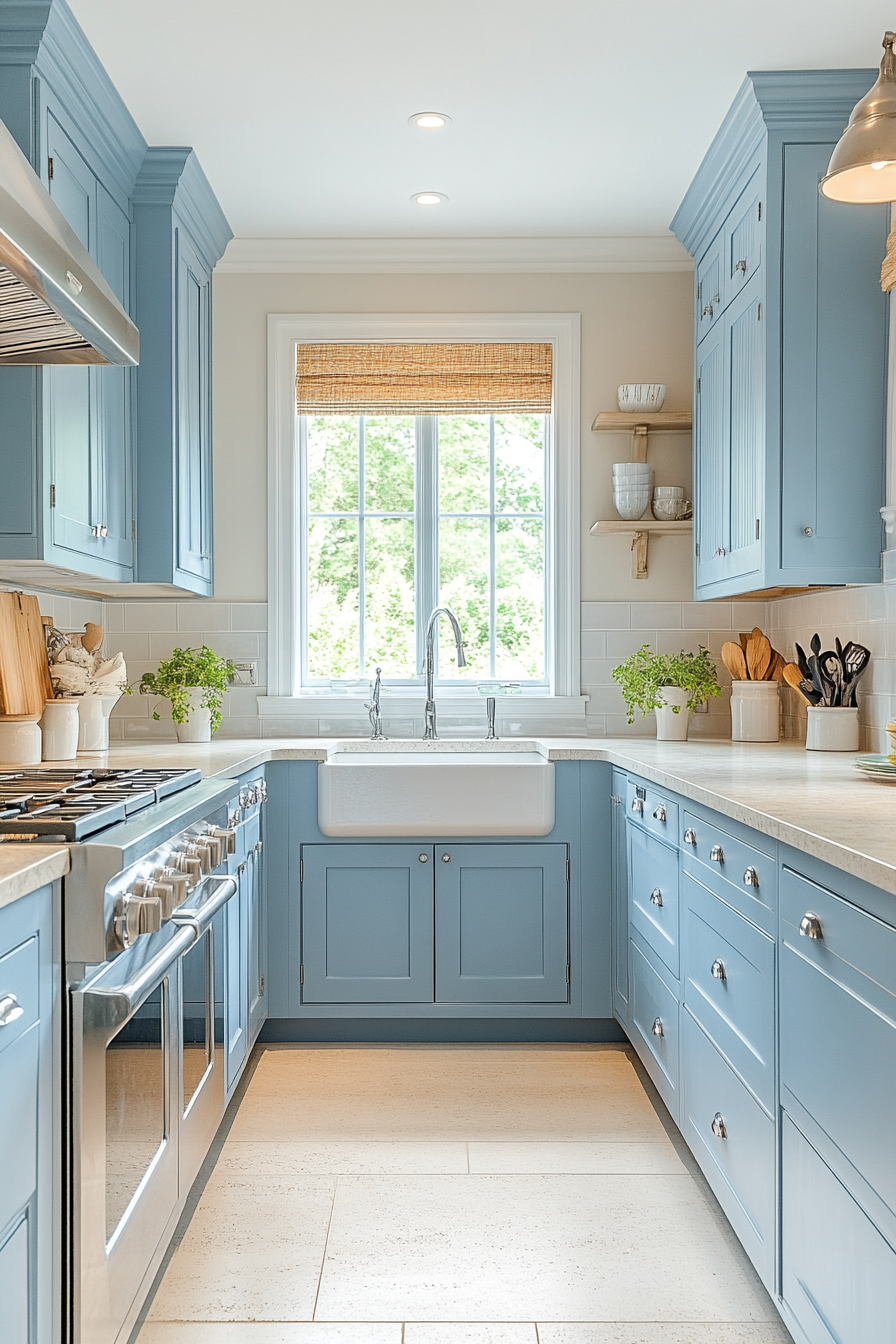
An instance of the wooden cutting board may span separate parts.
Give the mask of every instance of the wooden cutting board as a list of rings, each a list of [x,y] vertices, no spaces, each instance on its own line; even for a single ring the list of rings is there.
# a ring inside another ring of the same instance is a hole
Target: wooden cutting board
[[[54,697],[38,600],[35,596],[14,592],[0,592],[0,712],[9,717],[40,717],[46,701]]]

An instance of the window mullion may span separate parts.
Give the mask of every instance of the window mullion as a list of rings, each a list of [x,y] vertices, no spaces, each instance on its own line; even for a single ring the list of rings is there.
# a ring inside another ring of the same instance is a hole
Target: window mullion
[[[309,554],[309,528],[308,517],[309,507],[308,476],[308,435],[307,416],[301,414],[298,418],[299,444],[299,467],[297,487],[300,527],[299,546],[300,552],[301,592],[298,631],[299,646],[298,657],[292,667],[298,665],[300,670],[300,685],[306,684],[309,676],[309,624],[308,620],[310,579]]]
[[[415,421],[416,453],[416,552],[417,574],[415,601],[415,621],[417,673],[422,676],[425,651],[425,633],[427,620],[438,601],[438,509],[437,416],[416,416]]]
[[[359,549],[358,560],[359,614],[359,676],[363,679],[365,675],[366,658],[365,641],[365,608],[366,602],[365,583],[365,418],[362,414],[359,418],[358,427],[359,438],[358,471],[358,545]]]
[[[489,640],[490,676],[495,677],[496,649],[496,536],[495,445],[495,418],[492,414],[489,419],[489,596]]]

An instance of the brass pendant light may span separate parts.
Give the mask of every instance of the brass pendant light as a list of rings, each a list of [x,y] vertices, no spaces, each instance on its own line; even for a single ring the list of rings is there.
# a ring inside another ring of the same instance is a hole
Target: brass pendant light
[[[878,203],[896,200],[896,49],[896,32],[886,31],[883,41],[884,53],[878,79],[867,95],[857,103],[831,158],[827,175],[821,181],[820,188],[823,194],[832,200],[854,203]]]

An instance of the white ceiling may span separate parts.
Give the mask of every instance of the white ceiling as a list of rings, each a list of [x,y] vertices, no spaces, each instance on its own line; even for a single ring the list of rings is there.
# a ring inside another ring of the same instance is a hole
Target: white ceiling
[[[716,128],[748,69],[875,66],[884,29],[896,21],[894,5],[876,0],[597,0],[253,0],[68,0],[149,143],[193,145],[238,238],[577,237],[663,234]],[[411,113],[432,108],[449,113],[454,123],[444,132],[413,131],[406,122]],[[411,193],[428,189],[448,194],[449,204],[427,210],[409,202]]]

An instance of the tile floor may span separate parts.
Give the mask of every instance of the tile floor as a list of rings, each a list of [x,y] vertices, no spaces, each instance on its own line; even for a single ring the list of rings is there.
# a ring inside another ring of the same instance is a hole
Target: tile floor
[[[139,1336],[139,1344],[784,1344],[790,1338],[701,1179],[666,1131],[624,1047],[495,1047],[278,1047],[264,1050],[185,1234],[169,1263]]]

